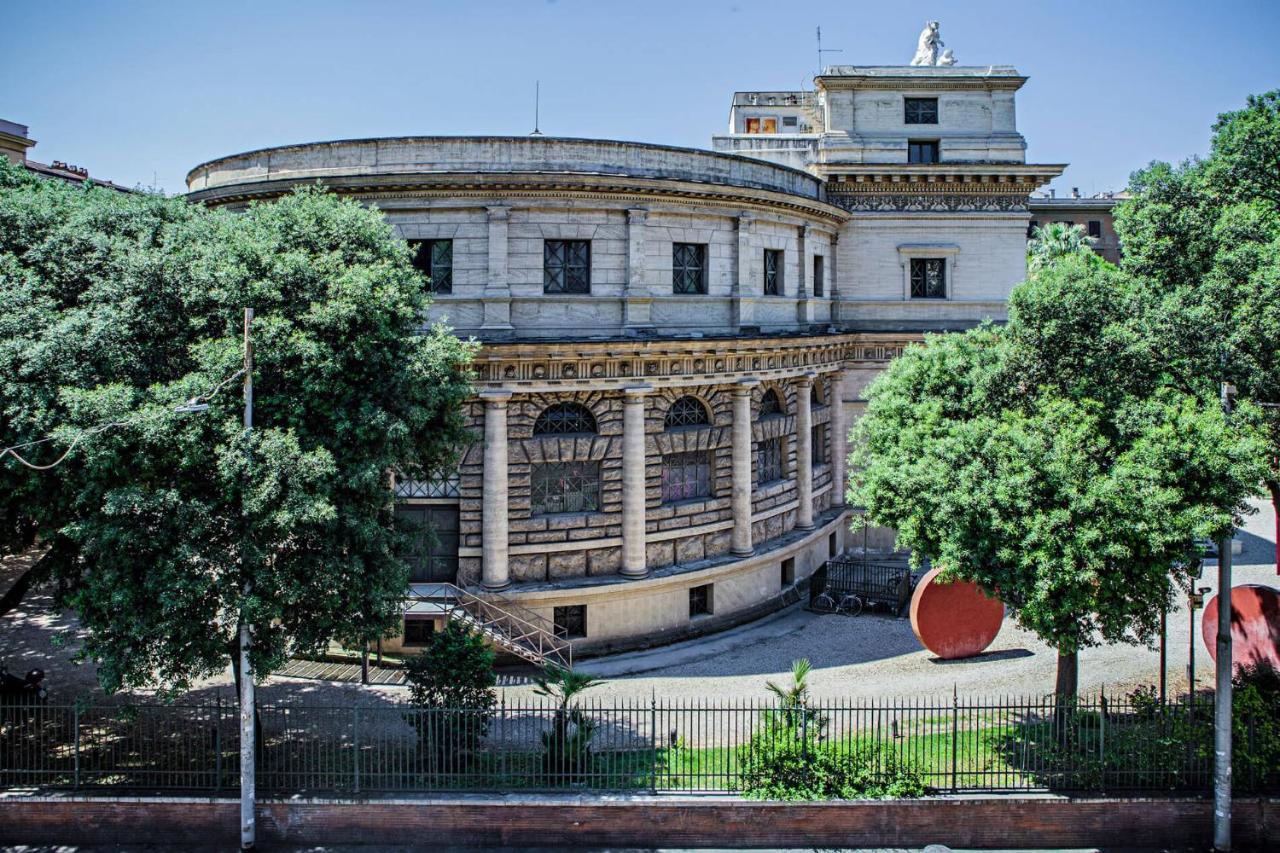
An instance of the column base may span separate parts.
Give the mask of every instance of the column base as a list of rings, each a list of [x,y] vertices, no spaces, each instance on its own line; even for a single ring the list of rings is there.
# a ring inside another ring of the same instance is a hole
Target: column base
[[[812,523],[806,524],[801,524],[797,523],[794,527],[795,530],[811,530],[816,529],[816,525]]]
[[[735,557],[743,557],[743,558],[752,556],[756,553],[754,547],[746,550],[731,549],[730,554]]]
[[[482,582],[481,585],[481,590],[484,592],[498,593],[508,589],[513,585],[510,581],[508,581],[500,585],[492,585]]]
[[[646,578],[650,575],[650,571],[646,568],[644,569],[636,570],[620,569],[618,573],[620,576],[629,579],[641,579]]]

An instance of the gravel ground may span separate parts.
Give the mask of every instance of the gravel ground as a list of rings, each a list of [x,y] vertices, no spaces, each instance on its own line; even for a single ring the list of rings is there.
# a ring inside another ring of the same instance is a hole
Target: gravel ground
[[[1008,620],[990,649],[975,659],[941,662],[919,647],[907,620],[873,615],[854,617],[812,614],[795,607],[771,617],[715,636],[649,651],[584,661],[580,668],[608,679],[585,695],[598,700],[647,700],[654,695],[673,701],[738,701],[765,698],[764,682],[784,677],[794,659],[807,656],[813,664],[812,690],[820,699],[946,696],[954,689],[970,697],[1043,695],[1052,689],[1057,657],[1050,648]],[[97,690],[92,667],[71,664],[76,624],[71,616],[54,610],[48,589],[34,590],[20,608],[0,619],[0,660],[17,672],[35,666],[45,669],[51,694],[63,698]],[[1127,646],[1108,646],[1084,650],[1080,663],[1081,692],[1119,692],[1157,680],[1157,650]],[[265,700],[333,704],[380,704],[405,698],[404,688],[365,688],[357,685],[270,678],[259,693]],[[1274,519],[1269,503],[1261,501],[1238,535],[1244,550],[1235,560],[1235,583],[1278,584],[1274,572]],[[1185,606],[1169,615],[1168,665],[1170,690],[1185,690],[1189,627]],[[500,679],[506,702],[519,702],[532,696],[526,673],[511,670]],[[217,691],[231,699],[230,672],[199,684],[194,698],[210,697]],[[1212,684],[1211,660],[1197,637],[1196,656],[1200,687]],[[22,556],[0,560],[0,591],[16,576]],[[1202,585],[1216,589],[1216,564],[1208,563]],[[53,637],[69,631],[72,641],[59,647]]]

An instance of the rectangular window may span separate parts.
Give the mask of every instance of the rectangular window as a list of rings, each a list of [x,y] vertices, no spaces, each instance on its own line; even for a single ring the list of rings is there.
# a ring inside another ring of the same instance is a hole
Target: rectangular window
[[[705,584],[689,588],[689,614],[690,618],[701,616],[711,615],[713,611],[713,584]]]
[[[784,254],[782,250],[765,249],[763,255],[763,294],[768,295],[783,295],[783,280]]]
[[[673,243],[673,294],[705,294],[707,290],[706,248],[705,244]]]
[[[780,579],[781,587],[784,589],[793,585],[795,581],[795,558],[788,558],[783,560],[781,564]]]
[[[404,619],[404,629],[402,639],[402,646],[422,646],[428,643],[435,629],[434,619],[406,615]]]
[[[784,128],[796,128],[798,125],[798,117],[794,116],[784,116],[782,120],[782,124]]]
[[[838,533],[832,532],[828,538],[828,548],[829,558],[836,558],[838,551]]]
[[[414,267],[424,273],[428,278],[431,292],[441,294],[452,294],[452,239],[409,241],[414,253],[412,262]]]
[[[824,256],[819,255],[815,255],[813,259],[813,284],[812,288],[814,297],[821,297],[824,295],[825,283],[824,278],[825,270]]]
[[[826,440],[827,425],[823,424],[813,426],[811,431],[812,457],[812,463],[815,465],[825,464],[827,455]]]
[[[937,258],[911,258],[910,263],[910,288],[911,298],[934,299],[946,299],[945,264],[945,259]]]
[[[906,97],[904,101],[904,124],[938,124],[938,98],[920,98]]]
[[[1088,235],[1090,238],[1099,239],[1102,237],[1102,225],[1100,220],[1088,220]]]
[[[600,468],[598,462],[567,462],[534,465],[531,474],[531,511],[533,515],[544,515],[583,512],[597,512],[600,508]]]
[[[582,240],[545,240],[544,245],[544,293],[574,293],[585,294],[590,292],[590,242]]]
[[[562,639],[570,639],[587,637],[586,610],[586,605],[570,605],[570,606],[553,607],[553,628],[555,636]]]
[[[665,454],[662,461],[662,502],[667,503],[710,497],[712,492],[711,479],[711,457],[708,451],[691,451]]]
[[[782,465],[782,437],[776,437],[760,441],[757,446],[757,484],[764,484],[780,480],[783,476]]]
[[[930,164],[939,162],[939,143],[935,140],[909,140],[908,162],[916,164]]]

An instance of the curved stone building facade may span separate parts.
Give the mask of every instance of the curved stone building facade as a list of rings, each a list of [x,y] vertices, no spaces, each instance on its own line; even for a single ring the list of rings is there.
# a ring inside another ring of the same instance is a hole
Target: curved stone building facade
[[[455,477],[438,483],[396,483],[400,511],[437,530],[414,566],[416,583],[454,582],[513,603],[584,652],[656,643],[742,621],[795,599],[798,583],[845,547],[851,513],[843,494],[846,436],[867,381],[925,330],[963,327],[1003,314],[1004,298],[1022,276],[1028,192],[1061,168],[1021,164],[1021,137],[999,135],[1007,163],[878,164],[835,167],[820,142],[849,153],[848,129],[810,137],[784,147],[786,164],[760,159],[776,149],[740,134],[748,156],[634,143],[541,137],[425,137],[342,141],[264,149],[196,166],[187,179],[193,200],[235,207],[315,182],[379,208],[411,244],[437,295],[430,314],[483,343],[476,364],[478,392],[468,411],[477,436]],[[992,82],[990,68],[967,77],[950,67],[936,85],[946,93],[967,82],[980,97],[1015,90],[1024,78]],[[819,90],[833,101],[858,87],[843,73]],[[896,102],[928,89],[916,73]],[[421,638],[409,612],[404,642]],[[981,147],[967,128],[966,150]]]

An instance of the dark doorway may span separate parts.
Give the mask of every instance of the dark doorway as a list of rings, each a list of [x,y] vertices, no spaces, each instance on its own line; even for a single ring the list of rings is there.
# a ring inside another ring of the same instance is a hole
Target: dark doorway
[[[397,520],[413,539],[409,560],[411,569],[410,580],[414,582],[455,582],[458,568],[459,526],[459,510],[457,505],[401,504],[396,507]]]

